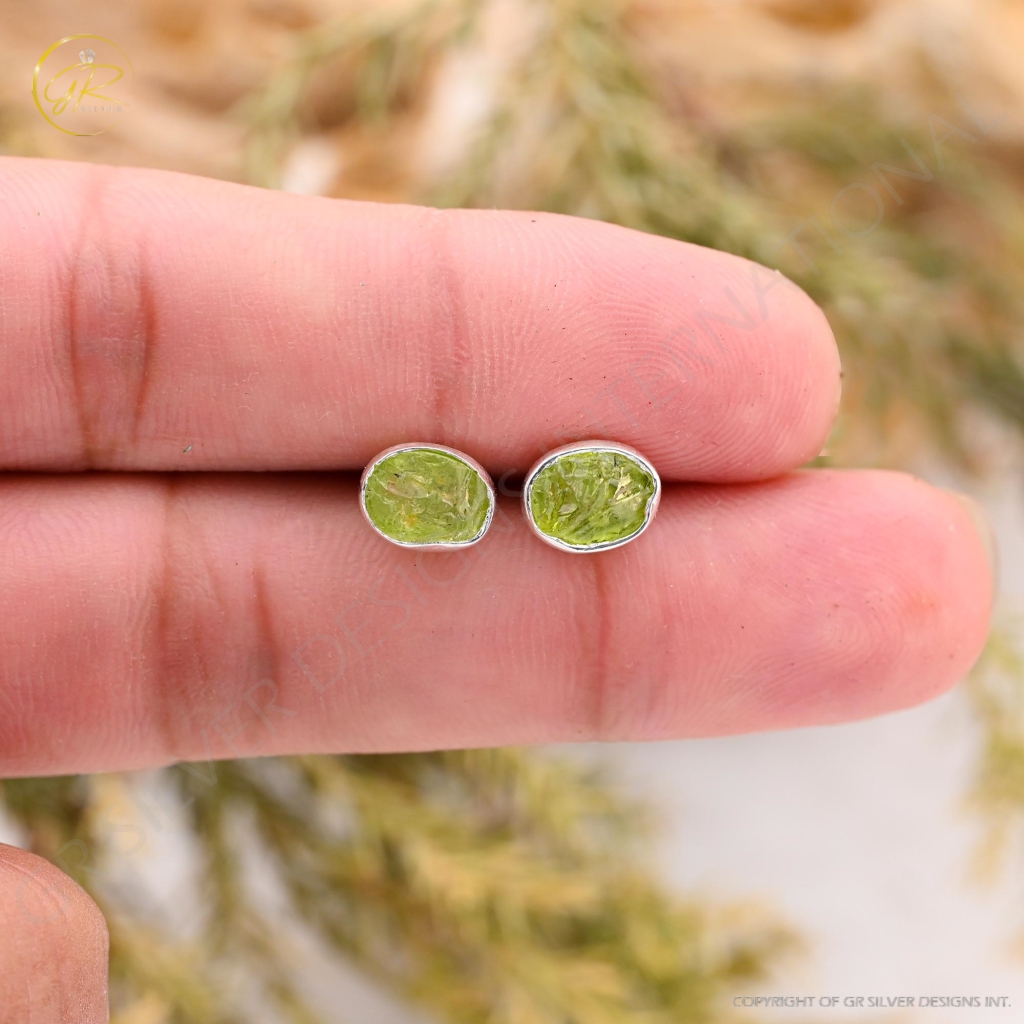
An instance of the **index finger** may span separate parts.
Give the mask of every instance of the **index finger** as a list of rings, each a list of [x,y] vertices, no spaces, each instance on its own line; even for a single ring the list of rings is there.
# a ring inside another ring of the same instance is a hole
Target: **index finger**
[[[166,172],[3,157],[0,170],[0,469],[353,469],[390,444],[417,437],[464,449],[493,469],[524,469],[542,452],[568,440],[601,436],[632,444],[650,456],[667,479],[734,481],[776,476],[816,455],[831,427],[839,397],[839,362],[832,334],[818,306],[780,275],[738,257],[589,220],[537,213],[430,209],[288,195]]]

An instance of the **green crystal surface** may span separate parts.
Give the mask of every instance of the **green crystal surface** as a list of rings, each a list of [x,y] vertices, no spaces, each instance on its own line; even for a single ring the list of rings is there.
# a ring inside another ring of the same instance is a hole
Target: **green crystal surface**
[[[431,448],[417,448],[395,453],[384,458],[373,468],[367,480],[363,500],[368,515],[376,527],[388,537],[400,543],[415,544],[466,543],[475,540],[484,528],[492,500],[484,480],[474,468],[456,456]]]
[[[534,479],[530,495],[530,509],[533,520],[543,533],[573,547],[585,548],[626,539],[637,533],[644,526],[648,506],[655,493],[656,485],[653,475],[639,462],[623,453],[582,451],[562,455],[543,468]]]

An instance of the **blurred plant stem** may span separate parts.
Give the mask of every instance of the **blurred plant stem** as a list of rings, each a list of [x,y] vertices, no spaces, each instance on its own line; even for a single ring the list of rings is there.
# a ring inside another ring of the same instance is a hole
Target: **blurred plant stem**
[[[1024,852],[1024,685],[1024,656],[1019,646],[1024,630],[1019,621],[1006,621],[993,631],[985,652],[973,673],[970,692],[983,726],[985,739],[976,772],[975,783],[968,801],[969,806],[982,814],[988,825],[987,836],[975,865],[981,878],[990,878],[1012,850],[1019,856]]]

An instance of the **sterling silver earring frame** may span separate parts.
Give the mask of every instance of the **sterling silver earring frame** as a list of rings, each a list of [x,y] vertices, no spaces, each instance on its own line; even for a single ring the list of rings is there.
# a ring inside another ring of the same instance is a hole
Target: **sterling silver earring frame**
[[[615,549],[631,542],[647,530],[653,520],[659,506],[662,488],[660,477],[652,463],[636,449],[622,443],[599,440],[592,440],[566,444],[545,454],[531,468],[524,481],[522,496],[524,514],[531,529],[544,542],[561,550],[576,553],[591,553]],[[641,471],[649,476],[653,484],[652,492],[646,500],[642,522],[637,529],[625,536],[585,545],[570,543],[541,529],[535,518],[532,503],[534,488],[541,473],[550,466],[564,457],[579,453],[607,453],[623,456],[637,465]]]
[[[404,443],[390,447],[380,452],[366,465],[360,478],[359,495],[360,508],[364,517],[374,531],[391,543],[414,550],[445,551],[461,550],[473,546],[483,538],[492,523],[496,502],[494,485],[486,470],[474,459],[459,450],[441,444],[423,443]],[[373,473],[381,463],[396,455],[416,451],[441,453],[462,463],[477,474],[486,489],[487,501],[485,514],[479,529],[468,539],[456,541],[429,541],[425,542],[402,540],[388,534],[373,519],[368,508],[368,490]]]

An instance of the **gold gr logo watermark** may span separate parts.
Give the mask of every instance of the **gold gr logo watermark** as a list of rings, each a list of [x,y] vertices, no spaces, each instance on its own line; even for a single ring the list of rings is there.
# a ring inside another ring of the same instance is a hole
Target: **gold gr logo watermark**
[[[78,136],[95,136],[107,130],[128,110],[131,88],[134,83],[134,71],[127,55],[114,43],[104,37],[88,34],[67,36],[53,44],[41,56],[35,67],[32,88],[35,104],[47,122],[62,132]]]

